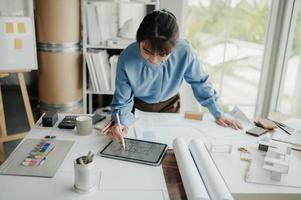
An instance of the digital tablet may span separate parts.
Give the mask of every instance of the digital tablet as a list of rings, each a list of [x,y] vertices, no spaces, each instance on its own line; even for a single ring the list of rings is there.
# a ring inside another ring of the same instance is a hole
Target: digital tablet
[[[120,141],[111,141],[100,151],[100,155],[104,157],[122,160],[126,161],[139,163],[144,164],[157,166],[160,165],[163,159],[166,154],[168,148],[167,144],[153,142],[134,139],[124,138],[126,146],[125,151]]]

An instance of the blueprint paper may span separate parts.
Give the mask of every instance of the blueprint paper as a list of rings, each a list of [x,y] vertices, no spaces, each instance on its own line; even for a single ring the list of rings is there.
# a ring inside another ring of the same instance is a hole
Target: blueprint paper
[[[233,198],[227,186],[218,170],[205,146],[201,141],[197,140],[192,140],[189,146],[189,148],[193,157],[197,167],[205,184],[208,191],[209,195],[212,200],[233,200]]]
[[[204,183],[196,167],[189,150],[187,144],[186,144],[184,139],[180,138],[176,138],[173,142],[173,146],[175,155],[177,162],[177,163],[181,176],[184,186],[186,194],[189,200],[208,200],[210,199]]]

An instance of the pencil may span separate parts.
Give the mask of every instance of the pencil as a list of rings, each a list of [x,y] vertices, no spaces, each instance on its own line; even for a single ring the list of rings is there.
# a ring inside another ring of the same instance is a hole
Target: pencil
[[[290,135],[292,134],[285,128],[290,128],[288,126],[284,124],[268,118],[267,119],[275,123],[277,127],[284,131],[286,133]]]
[[[277,126],[285,132],[290,135],[291,135],[291,133],[279,124],[276,123]]]
[[[116,114],[116,115],[118,127],[121,134],[122,134],[122,128],[121,130],[120,122],[119,113]],[[125,149],[125,144],[124,140],[123,135],[121,135],[121,140],[124,151]]]
[[[110,129],[113,124],[113,120],[111,119],[101,130],[102,133],[106,135],[108,134]]]

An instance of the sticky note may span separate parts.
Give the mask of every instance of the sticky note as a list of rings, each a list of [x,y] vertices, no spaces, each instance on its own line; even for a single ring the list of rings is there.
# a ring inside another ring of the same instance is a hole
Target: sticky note
[[[14,31],[14,27],[12,22],[7,22],[6,25],[6,33],[13,33]]]
[[[14,42],[14,48],[17,49],[22,49],[22,40],[20,39],[15,39]]]
[[[25,33],[26,32],[26,28],[24,23],[18,23],[18,32],[21,33]]]

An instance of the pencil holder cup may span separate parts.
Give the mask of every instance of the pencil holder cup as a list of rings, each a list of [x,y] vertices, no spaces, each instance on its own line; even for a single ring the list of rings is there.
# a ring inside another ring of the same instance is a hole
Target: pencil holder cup
[[[93,191],[96,187],[96,180],[95,161],[92,161],[88,163],[80,162],[79,163],[79,159],[83,159],[81,160],[84,161],[87,159],[87,156],[82,156],[74,161],[74,166],[75,180],[74,187],[77,192],[87,193]]]

